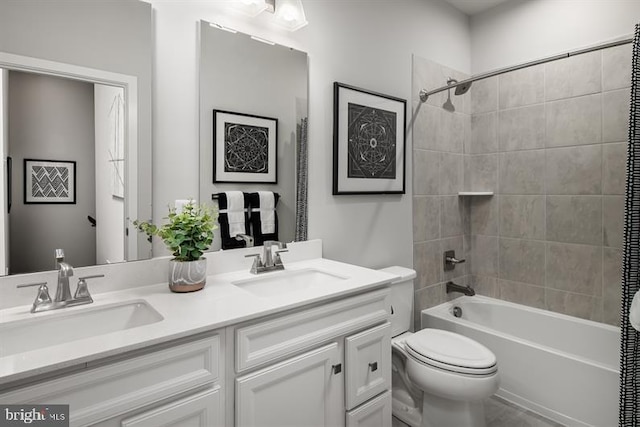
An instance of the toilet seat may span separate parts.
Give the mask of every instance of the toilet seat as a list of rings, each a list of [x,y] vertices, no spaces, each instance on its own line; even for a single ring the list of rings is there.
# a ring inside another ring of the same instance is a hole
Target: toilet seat
[[[494,375],[497,371],[497,363],[495,355],[487,348],[481,344],[467,337],[445,330],[427,328],[419,331],[406,338],[405,343],[405,348],[408,355],[420,363],[444,370],[468,375],[481,376]]]

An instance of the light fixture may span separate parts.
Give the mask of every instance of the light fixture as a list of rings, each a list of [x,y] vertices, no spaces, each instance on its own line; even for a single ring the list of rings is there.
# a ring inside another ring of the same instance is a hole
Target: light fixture
[[[266,0],[266,10],[275,14],[275,24],[290,31],[295,31],[307,25],[308,24],[301,0]]]
[[[234,0],[232,4],[234,8],[251,17],[256,17],[264,11],[268,11],[274,15],[273,23],[279,27],[291,31],[295,31],[307,25],[308,24],[301,0]]]
[[[258,15],[266,9],[267,5],[265,0],[235,0],[233,3],[234,7],[250,17],[254,17]]]

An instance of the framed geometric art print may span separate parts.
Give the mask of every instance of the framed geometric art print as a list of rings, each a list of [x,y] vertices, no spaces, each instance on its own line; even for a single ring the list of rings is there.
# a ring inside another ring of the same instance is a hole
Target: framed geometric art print
[[[24,159],[24,204],[76,204],[76,161],[64,161]]]
[[[368,194],[405,194],[405,146],[406,100],[334,82],[334,148],[333,171],[333,195]]]
[[[219,110],[213,110],[213,182],[242,183],[277,183],[277,155],[278,119],[245,114]]]

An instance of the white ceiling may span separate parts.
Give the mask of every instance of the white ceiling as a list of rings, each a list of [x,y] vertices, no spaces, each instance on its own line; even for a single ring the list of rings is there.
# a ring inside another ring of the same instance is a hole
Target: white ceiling
[[[510,0],[444,0],[451,4],[455,7],[468,15],[472,15],[476,14]]]

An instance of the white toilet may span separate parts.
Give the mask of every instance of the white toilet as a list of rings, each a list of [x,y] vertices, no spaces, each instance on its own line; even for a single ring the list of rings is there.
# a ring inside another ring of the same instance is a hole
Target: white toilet
[[[413,280],[416,275],[415,271],[402,267],[390,267],[382,270],[400,277],[391,287],[392,315],[392,382],[393,416],[412,427],[485,427],[484,401],[498,390],[499,380],[496,357],[488,348],[469,338],[449,331],[428,328],[409,333],[413,308]]]

